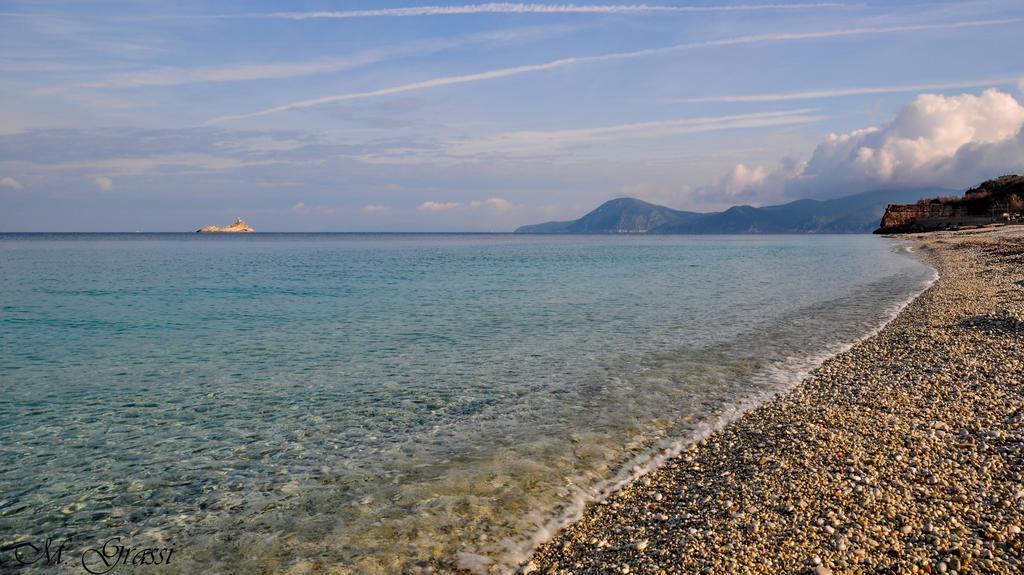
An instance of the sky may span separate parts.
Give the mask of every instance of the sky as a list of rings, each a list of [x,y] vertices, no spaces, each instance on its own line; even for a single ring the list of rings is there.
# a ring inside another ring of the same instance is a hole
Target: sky
[[[966,188],[988,178],[1024,169],[1024,3],[1014,0],[956,2],[695,0],[690,2],[462,3],[398,1],[238,2],[3,0],[0,17],[0,231],[190,231],[243,218],[259,231],[510,231],[522,224],[579,217],[609,198],[631,196],[685,210],[716,211],[735,204],[770,205],[805,197],[824,199],[872,189],[915,187]]]

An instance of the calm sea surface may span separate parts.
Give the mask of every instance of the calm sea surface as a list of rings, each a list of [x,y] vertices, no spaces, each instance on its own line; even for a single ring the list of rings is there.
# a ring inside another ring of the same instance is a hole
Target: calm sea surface
[[[75,548],[119,535],[139,545],[175,547],[173,565],[146,572],[311,573],[450,572],[456,565],[479,571],[513,564],[545,533],[657,457],[727,419],[740,408],[790,385],[825,355],[871,332],[934,276],[897,242],[869,236],[538,237],[502,235],[257,234],[238,237],[182,234],[0,235],[0,545],[72,534]],[[0,571],[11,567],[10,556],[1,556]]]

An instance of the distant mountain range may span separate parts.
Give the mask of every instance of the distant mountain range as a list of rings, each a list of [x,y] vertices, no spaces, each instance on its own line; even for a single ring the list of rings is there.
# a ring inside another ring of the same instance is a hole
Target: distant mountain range
[[[721,212],[705,213],[680,211],[632,198],[621,198],[610,200],[577,220],[549,222],[519,227],[514,233],[533,234],[743,234],[869,233],[878,228],[887,204],[912,203],[922,198],[949,195],[952,191],[947,189],[927,188],[923,189],[876,190],[830,200],[803,199],[780,205],[760,207],[736,206]]]

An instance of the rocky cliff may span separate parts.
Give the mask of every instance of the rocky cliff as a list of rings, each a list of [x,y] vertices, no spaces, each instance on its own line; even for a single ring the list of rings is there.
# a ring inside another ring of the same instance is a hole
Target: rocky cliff
[[[1009,222],[1020,221],[1024,215],[1024,176],[1009,175],[984,182],[977,187],[966,191],[962,197],[943,197],[921,200],[914,204],[888,204],[877,233],[912,233],[984,225],[995,222]]]
[[[917,222],[936,219],[945,219],[954,218],[959,215],[959,211],[949,204],[945,204],[937,203],[911,204],[892,204],[887,207],[880,224],[880,229],[893,229],[910,226]]]
[[[198,233],[249,233],[255,230],[240,218],[236,218],[234,223],[226,227],[208,226],[203,227],[196,231]]]

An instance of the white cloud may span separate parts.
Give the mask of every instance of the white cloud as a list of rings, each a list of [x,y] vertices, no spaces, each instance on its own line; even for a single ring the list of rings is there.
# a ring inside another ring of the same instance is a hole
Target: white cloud
[[[880,127],[854,131],[848,134],[831,135],[815,149],[801,177],[845,183],[916,185],[966,185],[977,179],[1000,175],[989,170],[1018,170],[1024,167],[1024,155],[1007,154],[1011,149],[1021,150],[1021,128],[1024,124],[1024,107],[1009,94],[991,88],[979,96],[968,94],[947,97],[938,95],[923,94],[902,109],[892,121]]]
[[[744,191],[766,197],[777,197],[783,193],[790,197],[832,197],[886,187],[915,187],[930,186],[963,188],[1003,174],[1024,172],[1024,107],[1010,94],[990,88],[980,95],[966,94],[955,96],[922,94],[901,109],[892,120],[880,126],[860,129],[844,134],[831,134],[817,146],[807,162],[784,161],[777,169],[766,173],[740,166],[720,183],[716,191],[720,194],[727,192],[729,183],[733,183],[732,192]]]
[[[491,197],[484,200],[474,200],[467,203],[427,201],[417,207],[417,211],[440,213],[454,210],[471,209],[481,209],[489,211],[495,214],[503,215],[520,209],[522,206],[511,202],[501,197]]]
[[[96,176],[93,180],[97,188],[102,192],[108,192],[112,190],[113,186],[113,182],[111,178],[104,176]]]
[[[474,208],[485,208],[498,214],[505,214],[521,208],[522,206],[513,203],[501,197],[492,197],[482,201],[471,201],[470,206]]]
[[[326,206],[307,206],[302,201],[293,205],[290,209],[291,212],[300,215],[330,215],[335,213],[335,208]]]
[[[390,208],[388,206],[380,205],[371,205],[362,206],[361,211],[367,214],[381,214],[389,212]]]
[[[815,9],[841,7],[845,5],[838,3],[753,4],[686,6],[651,5],[638,4],[630,5],[549,5],[533,3],[484,3],[484,4],[449,6],[429,6],[360,10],[301,12],[283,12],[263,14],[248,14],[240,17],[277,18],[297,20],[330,18],[337,19],[380,17],[403,17],[483,14],[633,14],[754,11]],[[222,17],[229,18],[234,16],[228,15]]]
[[[742,164],[739,164],[722,180],[721,187],[724,193],[728,196],[735,196],[753,186],[757,186],[763,184],[766,178],[766,170],[761,166],[749,168]]]
[[[519,206],[499,197],[492,197],[485,200],[485,205],[491,209],[499,213],[505,213],[516,210]]]
[[[0,188],[5,188],[17,190],[21,190],[23,187],[19,181],[12,177],[4,177],[0,179]]]
[[[416,208],[418,211],[429,212],[441,212],[453,210],[461,207],[462,204],[455,202],[448,202],[426,201]]]
[[[884,27],[866,27],[807,32],[762,34],[674,45],[665,47],[626,52],[610,53],[594,56],[564,58],[544,63],[502,68],[472,74],[442,77],[369,91],[332,95],[296,101],[253,112],[218,117],[207,121],[205,125],[210,125],[270,115],[293,110],[309,108],[329,104],[419,91],[439,87],[491,80],[591,63],[627,60],[703,48],[798,41],[885,34],[1009,25],[1024,22],[1024,18],[1010,18],[997,20],[980,20],[933,24]]]

